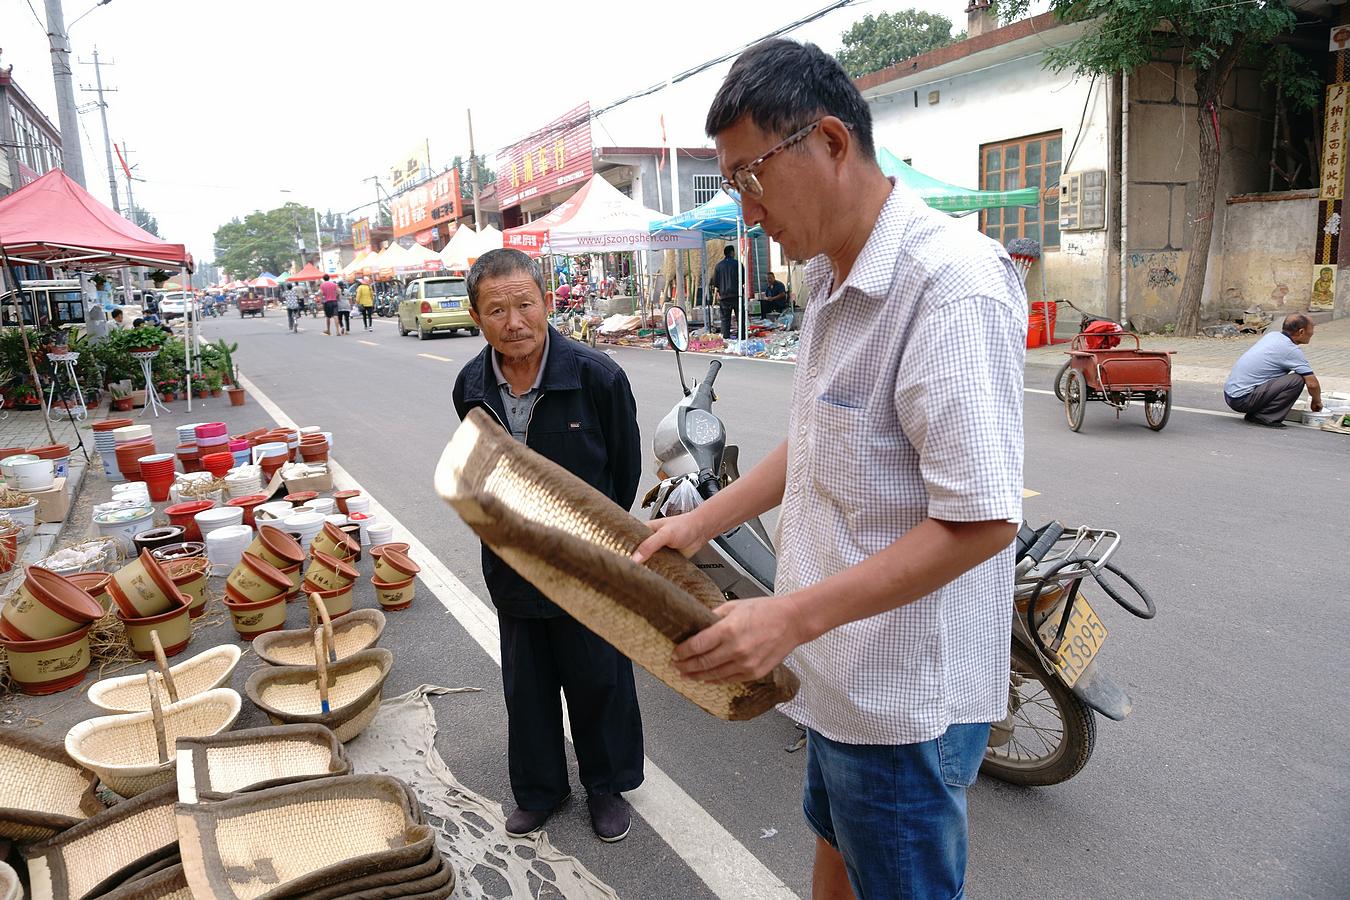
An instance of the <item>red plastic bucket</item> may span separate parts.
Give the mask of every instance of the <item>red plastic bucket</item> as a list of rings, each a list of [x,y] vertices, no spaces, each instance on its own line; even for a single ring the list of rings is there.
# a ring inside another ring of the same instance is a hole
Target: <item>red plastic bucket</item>
[[[1045,344],[1054,344],[1057,315],[1057,303],[1053,302],[1039,301],[1031,303],[1031,314],[1041,314],[1045,321],[1044,326]]]
[[[1045,316],[1038,314],[1033,314],[1028,316],[1028,328],[1026,340],[1026,346],[1028,349],[1038,347],[1045,344]]]

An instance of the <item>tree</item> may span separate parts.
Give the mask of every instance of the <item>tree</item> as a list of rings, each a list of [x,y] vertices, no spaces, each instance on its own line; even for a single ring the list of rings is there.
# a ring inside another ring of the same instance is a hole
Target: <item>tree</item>
[[[237,217],[217,229],[214,235],[217,264],[235,278],[252,278],[261,271],[278,272],[288,268],[290,262],[299,257],[298,240],[307,235],[312,236],[314,213],[310,207],[290,203],[266,212],[256,211],[241,219]]]
[[[133,204],[128,217],[133,223],[156,236],[160,236],[156,219],[142,208]]]
[[[1087,31],[1071,44],[1048,51],[1046,65],[1055,71],[1071,70],[1077,74],[1111,74],[1131,71],[1169,52],[1178,52],[1195,85],[1199,167],[1193,190],[1195,217],[1191,231],[1191,244],[1179,303],[1176,334],[1193,336],[1199,328],[1201,302],[1213,229],[1213,217],[1220,162],[1219,131],[1224,89],[1238,62],[1249,52],[1294,29],[1295,17],[1287,0],[1218,3],[1213,0],[1050,0],[1050,9],[1063,21],[1091,23]],[[1006,18],[1019,18],[1027,13],[1030,0],[998,0],[1000,11]]]
[[[869,14],[841,35],[843,46],[836,57],[851,77],[856,78],[885,68],[928,51],[965,39],[965,33],[952,34],[952,21],[941,14],[910,9],[873,16]]]
[[[452,161],[450,167],[459,171],[461,198],[467,200],[472,199],[472,169],[469,160],[457,154]],[[496,173],[487,167],[484,156],[480,153],[477,157],[480,189],[496,181]]]

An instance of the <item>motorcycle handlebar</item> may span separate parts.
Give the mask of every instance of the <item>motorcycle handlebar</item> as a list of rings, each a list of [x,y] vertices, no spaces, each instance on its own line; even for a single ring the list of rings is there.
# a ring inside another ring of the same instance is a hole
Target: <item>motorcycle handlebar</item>
[[[715,359],[710,362],[705,379],[697,386],[690,405],[699,408],[710,410],[712,398],[712,386],[723,363],[719,360]]]

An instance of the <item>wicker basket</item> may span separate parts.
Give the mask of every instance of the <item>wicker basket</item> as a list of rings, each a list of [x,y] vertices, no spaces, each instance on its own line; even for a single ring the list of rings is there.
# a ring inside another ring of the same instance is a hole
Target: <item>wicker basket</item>
[[[162,704],[180,701],[227,684],[242,654],[241,649],[232,643],[210,649],[168,668],[168,677],[156,683]],[[97,706],[112,712],[141,712],[149,710],[149,689],[142,674],[100,680],[89,688],[88,699]],[[169,691],[169,684],[175,685],[176,699]]]
[[[181,862],[177,862],[159,871],[125,883],[121,886],[101,896],[99,900],[193,900]]]
[[[395,778],[376,775],[351,775],[267,789],[212,803],[179,805],[177,815],[180,848],[187,879],[196,900],[240,900],[300,896],[332,886],[346,887],[349,880],[377,873],[405,870],[425,860],[435,847],[434,832],[416,819],[405,786]]]
[[[104,808],[94,794],[95,776],[76,765],[60,744],[43,740],[14,728],[0,729],[0,838],[21,842],[45,840],[99,812]]]
[[[176,744],[179,799],[185,803],[222,799],[229,794],[263,789],[310,779],[350,774],[351,766],[341,744],[331,730],[320,725],[293,724],[243,730],[206,737],[179,739]]]
[[[794,675],[781,665],[764,678],[748,683],[714,684],[687,679],[675,669],[670,659],[675,646],[717,620],[712,610],[724,602],[718,588],[690,561],[672,550],[663,550],[641,567],[630,556],[651,530],[585,482],[512,439],[481,410],[470,411],[441,456],[435,476],[436,489],[497,555],[577,620],[688,699],[718,717],[735,721],[752,718],[793,697],[799,685]]]
[[[331,729],[343,744],[355,737],[372,721],[380,705],[383,686],[393,662],[393,655],[388,650],[378,648],[361,651],[330,665],[321,651],[312,653],[319,665],[270,667],[256,670],[246,682],[245,691],[250,700],[265,712],[274,724],[305,723],[323,725]],[[323,629],[319,627],[315,634],[315,647],[319,645]]]
[[[0,900],[20,900],[23,896],[21,885],[18,875],[13,868],[4,862],[0,860]]]
[[[77,724],[67,733],[65,747],[72,758],[98,774],[104,786],[127,798],[174,780],[174,761],[168,750],[179,737],[192,737],[215,734],[230,728],[242,708],[240,695],[232,689],[216,688],[159,709],[158,691],[151,695],[151,711],[100,717]],[[154,674],[146,673],[147,681]]]
[[[331,623],[330,658],[335,655],[336,660],[342,660],[362,650],[375,647],[382,635],[386,622],[384,614],[380,610],[369,609],[352,612]],[[256,638],[253,643],[254,652],[266,662],[274,666],[301,666],[312,664],[314,656],[312,629],[298,629],[267,633]]]
[[[174,811],[177,795],[175,785],[168,784],[118,804],[47,841],[29,848],[26,853],[33,900],[64,900],[98,895],[120,885],[177,853],[177,834]]]
[[[455,870],[433,845],[426,859],[414,865],[388,872],[381,872],[349,879],[340,885],[304,893],[305,900],[382,900],[387,897],[414,898],[450,897],[455,891]]]

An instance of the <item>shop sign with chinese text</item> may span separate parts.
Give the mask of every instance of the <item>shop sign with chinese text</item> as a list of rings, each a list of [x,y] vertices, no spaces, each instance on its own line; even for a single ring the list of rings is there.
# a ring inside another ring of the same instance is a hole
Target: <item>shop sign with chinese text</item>
[[[537,195],[544,195],[575,182],[583,182],[593,174],[593,150],[590,122],[590,104],[586,103],[570,111],[499,154],[497,158],[497,188],[500,208],[507,209]]]
[[[404,154],[390,169],[391,192],[396,193],[411,184],[415,182],[431,169],[426,142],[422,142],[409,152]]]
[[[1350,123],[1350,83],[1340,82],[1327,85],[1323,150],[1321,165],[1321,182],[1320,199],[1325,200],[1338,200],[1343,198],[1345,175],[1345,159],[1347,148],[1347,127]]]
[[[455,220],[461,216],[461,204],[459,175],[458,170],[452,169],[390,200],[394,237],[402,237],[429,229],[435,225]]]

